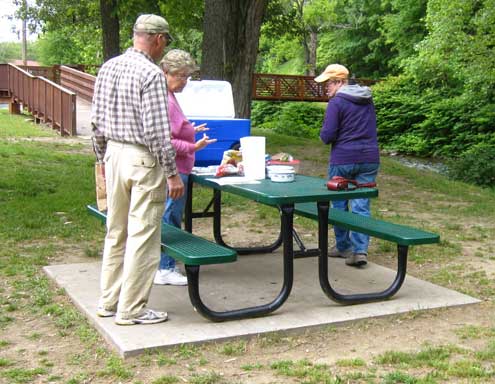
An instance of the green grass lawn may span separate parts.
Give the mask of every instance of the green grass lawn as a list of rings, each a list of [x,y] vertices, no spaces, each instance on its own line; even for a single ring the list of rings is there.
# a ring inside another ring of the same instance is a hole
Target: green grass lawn
[[[425,345],[411,352],[406,345],[395,346],[371,359],[360,356],[359,345],[352,357],[344,356],[333,364],[324,364],[304,358],[286,360],[279,357],[279,351],[297,348],[299,344],[316,343],[336,335],[335,328],[316,331],[310,336],[270,335],[249,341],[235,341],[203,346],[183,346],[167,352],[152,352],[126,362],[116,357],[67,297],[46,278],[41,269],[52,262],[55,254],[61,262],[65,253],[77,250],[90,262],[99,256],[105,229],[86,212],[85,205],[95,200],[93,167],[94,159],[88,144],[59,138],[54,132],[26,121],[27,115],[11,116],[5,111],[0,111],[0,278],[0,383],[181,383],[249,383],[260,375],[269,379],[265,382],[309,383],[478,383],[493,382],[495,358],[495,326],[453,324],[459,342],[454,345]],[[383,158],[378,184],[381,196],[373,201],[373,213],[377,217],[430,230],[441,235],[441,244],[413,247],[410,254],[410,274],[473,295],[484,300],[491,311],[495,294],[495,283],[492,272],[495,268],[495,192],[447,179],[442,175],[408,168],[389,158]],[[329,149],[316,140],[288,137],[254,129],[252,133],[266,135],[268,153],[289,152],[308,165],[310,173],[325,176]],[[371,254],[381,254],[375,261],[386,265],[395,263],[395,246],[383,241],[373,241]],[[256,206],[256,217],[277,226],[278,214],[273,208]],[[226,200],[227,214],[246,201],[230,195]],[[26,331],[25,318],[41,320],[44,326]],[[55,345],[73,345],[66,356],[55,355]],[[316,224],[310,220],[298,219],[297,225],[303,229],[314,229]],[[223,375],[225,361],[237,365],[234,373]],[[199,206],[207,201],[209,194],[205,191],[195,195]],[[22,342],[12,335],[17,327],[23,327]],[[387,319],[376,321],[377,327],[387,327]],[[414,322],[417,315],[409,315],[403,322]]]

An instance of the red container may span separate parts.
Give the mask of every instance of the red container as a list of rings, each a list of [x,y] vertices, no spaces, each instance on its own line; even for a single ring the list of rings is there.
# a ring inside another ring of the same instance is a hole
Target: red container
[[[285,161],[269,160],[267,163],[267,165],[279,165],[292,166],[294,167],[295,173],[299,173],[299,171],[300,161],[295,159],[291,161]]]

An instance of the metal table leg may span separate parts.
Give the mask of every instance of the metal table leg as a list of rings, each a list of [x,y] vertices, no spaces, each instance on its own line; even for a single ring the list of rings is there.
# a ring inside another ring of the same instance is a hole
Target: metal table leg
[[[186,271],[188,279],[188,289],[191,302],[194,307],[201,315],[210,320],[215,321],[224,321],[262,316],[272,312],[279,308],[288,298],[292,289],[293,281],[293,217],[294,205],[281,206],[281,228],[283,247],[284,281],[281,290],[277,297],[269,303],[257,306],[219,312],[213,310],[205,305],[201,298],[199,286],[199,278],[200,266],[196,266],[186,265]]]
[[[319,274],[320,286],[329,298],[341,304],[355,304],[383,300],[391,297],[399,290],[403,283],[406,275],[408,247],[406,246],[398,245],[398,264],[396,277],[389,287],[380,292],[356,294],[341,294],[334,290],[330,284],[328,274],[328,221],[329,203],[318,202],[318,209],[319,235],[319,247],[320,251],[319,262]]]

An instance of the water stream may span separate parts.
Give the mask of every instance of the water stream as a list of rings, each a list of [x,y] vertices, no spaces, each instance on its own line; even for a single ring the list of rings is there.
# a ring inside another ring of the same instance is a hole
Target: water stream
[[[395,160],[408,167],[414,168],[422,170],[427,170],[443,174],[447,173],[447,166],[439,160],[435,159],[427,158],[419,158],[412,156],[389,154],[387,156]]]

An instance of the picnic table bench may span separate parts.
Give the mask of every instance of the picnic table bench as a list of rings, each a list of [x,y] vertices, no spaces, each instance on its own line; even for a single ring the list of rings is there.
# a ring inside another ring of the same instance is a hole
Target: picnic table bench
[[[320,269],[320,281],[322,288],[329,297],[338,302],[346,304],[354,304],[385,299],[394,295],[400,288],[405,278],[407,269],[407,258],[409,246],[414,245],[438,243],[440,239],[438,234],[436,234],[411,227],[397,224],[340,210],[333,208],[328,208],[328,224],[336,226],[386,240],[397,244],[398,254],[398,263],[396,277],[390,286],[386,289],[380,292],[360,294],[349,294],[345,295],[337,292],[331,287],[328,281],[327,267],[323,265]],[[294,213],[310,219],[319,220],[318,211],[315,204],[307,203],[299,203],[295,204]],[[323,260],[324,263],[328,261]]]
[[[201,298],[199,286],[199,274],[201,265],[208,265],[234,262],[238,259],[236,251],[192,234],[181,229],[168,224],[162,223],[161,236],[161,246],[162,250],[168,253],[171,257],[184,263],[188,281],[188,291],[191,302],[196,311],[206,318],[213,321],[220,321],[237,319],[260,316],[270,313],[279,307],[285,300],[287,292],[283,292],[282,297],[278,297],[270,303],[262,305],[238,309],[219,312],[211,309],[204,304]],[[105,223],[106,221],[106,212],[99,211],[97,207],[93,205],[87,205],[88,212]]]

